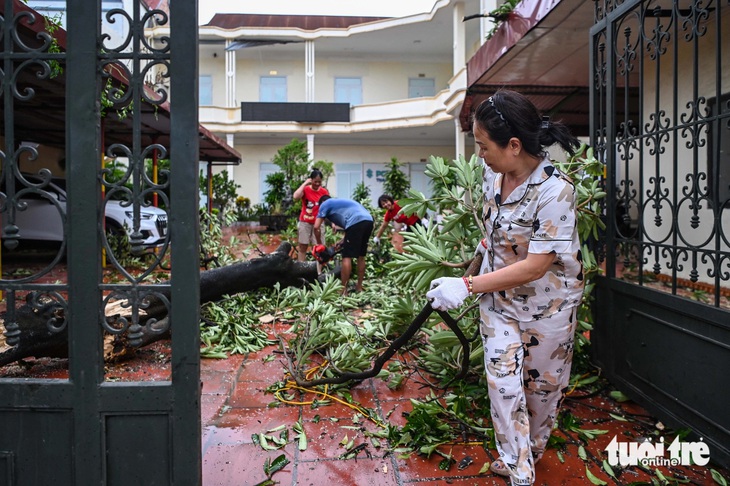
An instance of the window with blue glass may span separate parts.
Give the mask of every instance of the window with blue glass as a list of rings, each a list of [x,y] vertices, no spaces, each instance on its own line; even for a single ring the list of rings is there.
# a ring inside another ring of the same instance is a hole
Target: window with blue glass
[[[409,98],[427,97],[431,97],[435,95],[435,79],[433,78],[417,77],[419,78],[409,78]]]
[[[260,88],[259,101],[264,102],[287,102],[287,80],[285,76],[261,76],[260,81]]]
[[[210,106],[213,104],[212,75],[199,75],[199,105],[204,106]]]
[[[334,81],[334,101],[338,103],[349,103],[351,106],[362,105],[362,82],[361,78],[355,77],[336,77]]]

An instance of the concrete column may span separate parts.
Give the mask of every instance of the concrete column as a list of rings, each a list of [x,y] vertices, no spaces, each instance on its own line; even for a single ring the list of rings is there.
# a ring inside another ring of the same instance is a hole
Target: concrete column
[[[225,78],[226,82],[226,108],[235,108],[237,103],[236,98],[236,53],[234,49],[230,51],[226,49],[225,51],[225,66],[226,74]],[[226,48],[230,47],[231,40],[226,40]]]
[[[305,43],[305,102],[315,102],[315,48],[314,41],[308,39]],[[314,134],[307,134],[307,148],[309,155],[310,161],[314,161]]]
[[[310,161],[314,161],[314,143],[315,135],[313,134],[307,134],[307,148],[309,155]]]
[[[315,102],[315,48],[314,41],[308,39],[305,43],[305,102]]]
[[[480,18],[480,45],[485,43],[487,33],[493,28],[494,24],[491,19],[487,17]],[[493,10],[497,8],[497,0],[480,0],[480,13],[486,14]]]
[[[464,13],[464,1],[458,1],[454,3],[453,12],[453,74],[456,74],[466,66],[466,44],[465,25],[463,21]]]
[[[455,135],[455,158],[457,158],[461,155],[465,155],[466,135],[463,131],[462,133],[459,119],[454,117]]]
[[[234,147],[234,134],[230,133],[226,133],[226,142],[230,147]],[[234,173],[236,169],[236,165],[231,165],[229,170],[228,171],[228,178],[231,182],[235,180]]]

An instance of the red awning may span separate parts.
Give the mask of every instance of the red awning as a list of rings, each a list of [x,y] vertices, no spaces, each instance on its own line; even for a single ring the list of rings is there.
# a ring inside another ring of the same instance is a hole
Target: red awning
[[[365,17],[343,16],[309,15],[281,15],[247,14],[218,13],[205,25],[230,30],[245,27],[278,28],[299,29],[309,31],[321,29],[346,29],[355,25],[385,20],[390,17]]]
[[[40,65],[35,63],[17,72],[14,85],[22,93],[34,92],[33,96],[26,100],[15,97],[13,103],[13,126],[15,139],[61,148],[65,147],[66,101],[66,76],[63,70],[57,75],[39,78]],[[159,105],[137,103],[141,108],[141,146],[157,143],[170,148],[170,104],[166,102]],[[200,160],[228,164],[240,164],[241,157],[239,153],[200,124],[199,136]],[[39,47],[43,41],[37,35],[46,29],[41,15],[18,0],[14,0],[13,8],[16,15],[26,12],[34,16],[26,15],[17,22],[17,33],[22,42],[31,47]],[[103,122],[105,149],[115,143],[131,146],[133,132],[131,118],[118,117],[114,108],[106,110]],[[128,85],[120,70],[108,70],[115,84],[123,89]],[[62,52],[66,47],[66,30],[59,29],[52,34]],[[4,131],[5,118],[0,116],[0,127]],[[4,15],[5,3],[0,1],[0,13]],[[153,99],[154,92],[148,88],[147,93]],[[32,18],[36,19],[33,23],[28,21]],[[7,109],[3,103],[2,110]]]
[[[588,135],[589,117],[588,93],[590,76],[589,55],[589,31],[594,21],[594,4],[583,0],[522,0],[499,27],[491,39],[487,41],[467,63],[467,94],[460,114],[461,130],[470,131],[470,116],[474,108],[500,88],[510,88],[527,95],[541,111],[565,122],[576,135]]]

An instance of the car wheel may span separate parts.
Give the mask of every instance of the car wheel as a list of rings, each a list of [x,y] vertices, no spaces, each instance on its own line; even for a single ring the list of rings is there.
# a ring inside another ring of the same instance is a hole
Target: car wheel
[[[126,237],[126,233],[122,227],[115,221],[107,218],[105,221],[105,232],[109,241],[113,238]]]
[[[115,253],[128,249],[129,244],[127,235],[123,227],[113,220],[106,218],[105,221],[105,232],[107,243],[112,251]]]

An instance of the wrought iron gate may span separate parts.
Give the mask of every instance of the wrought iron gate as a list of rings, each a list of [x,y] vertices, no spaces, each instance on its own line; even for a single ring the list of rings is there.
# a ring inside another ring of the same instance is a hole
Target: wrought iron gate
[[[67,0],[61,16],[37,13],[21,0],[0,0],[2,127],[0,134],[2,241],[3,262],[24,247],[32,225],[41,222],[39,230],[60,229],[62,240],[48,253],[35,254],[29,273],[3,274],[0,284],[7,312],[4,317],[6,348],[43,340],[63,343],[52,352],[68,356],[67,375],[55,378],[0,377],[0,485],[129,485],[200,484],[199,302],[197,20],[197,0],[175,0],[168,11],[148,10],[137,0],[129,13],[101,0]],[[150,333],[165,332],[173,325],[171,362],[162,381],[119,382],[104,369],[104,344],[116,337],[135,345]],[[169,28],[171,35],[152,45],[145,35],[145,27]],[[148,319],[146,313],[153,305],[162,306],[167,317]],[[170,160],[170,171],[150,171],[149,165]],[[68,277],[58,281],[54,270],[65,263]],[[41,323],[29,342],[26,323]],[[178,93],[171,111],[167,94]],[[114,224],[113,208],[126,225]],[[137,259],[134,272],[128,266],[130,257]],[[101,19],[113,30],[101,32]],[[170,264],[169,280],[160,276]]]
[[[711,459],[727,466],[730,462],[730,416],[727,412],[730,392],[723,379],[730,366],[730,134],[730,3],[726,0],[600,0],[596,2],[596,23],[592,29],[592,143],[607,165],[606,188],[609,196],[607,205],[606,276],[598,282],[595,329],[592,335],[596,359],[613,382],[673,426],[688,427],[710,444]]]

